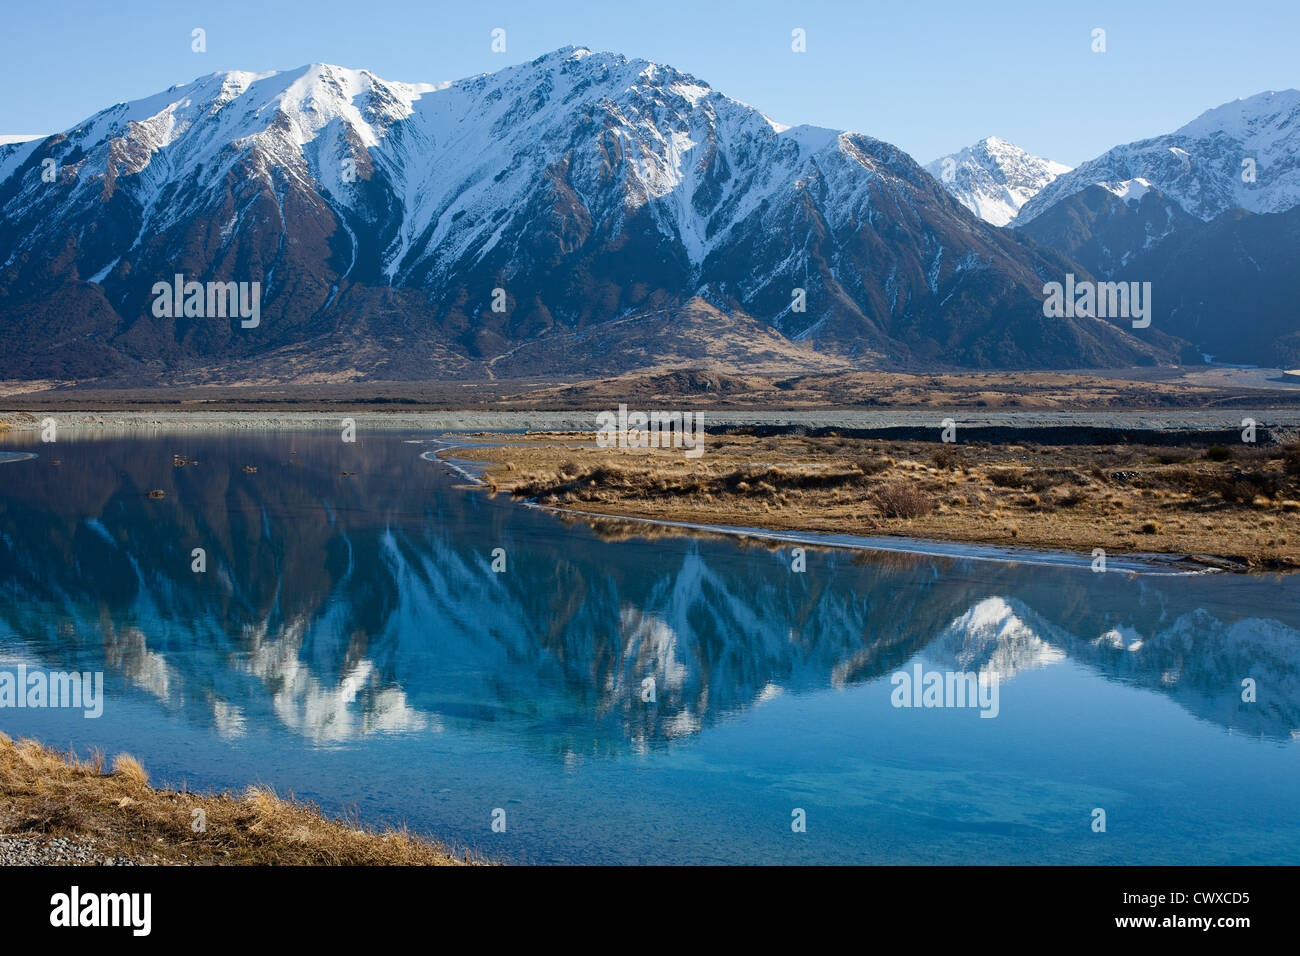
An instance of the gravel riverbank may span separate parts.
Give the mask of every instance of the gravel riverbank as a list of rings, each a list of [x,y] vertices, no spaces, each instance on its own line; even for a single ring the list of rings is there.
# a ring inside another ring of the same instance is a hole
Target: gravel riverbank
[[[454,431],[569,431],[596,430],[596,411],[482,411],[414,413],[388,412],[230,412],[196,411],[101,412],[95,411],[44,413],[0,410],[0,431],[38,432],[45,417],[54,418],[59,430],[90,433],[119,430],[259,430],[340,428],[344,418],[352,418],[359,430],[390,430],[431,432]],[[951,418],[960,428],[1036,429],[1062,427],[1125,430],[1201,430],[1240,429],[1242,420],[1250,417],[1261,427],[1300,432],[1300,409],[1210,409],[1155,411],[1021,411],[1007,412],[914,410],[702,411],[706,431],[715,428],[801,426],[811,428],[875,429],[900,427],[941,429],[944,418]]]

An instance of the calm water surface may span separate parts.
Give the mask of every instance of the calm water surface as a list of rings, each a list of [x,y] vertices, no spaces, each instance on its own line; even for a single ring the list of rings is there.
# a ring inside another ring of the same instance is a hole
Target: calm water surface
[[[789,549],[703,536],[645,537],[647,528],[589,527],[470,490],[409,435],[361,435],[356,444],[302,431],[65,439],[51,446],[8,440],[0,451],[37,451],[35,459],[0,462],[0,666],[104,672],[107,700],[99,720],[68,710],[0,709],[0,730],[60,746],[137,754],[158,783],[225,789],[261,782],[371,822],[396,822],[498,858],[530,862],[1143,863],[1300,863],[1300,576],[1157,576],[949,558],[810,550],[806,573],[792,573]],[[971,708],[894,708],[890,676],[921,668],[999,675],[996,719]],[[207,573],[191,572],[191,550],[206,548]],[[506,833],[491,831],[493,808],[506,810]],[[791,832],[793,809],[806,811],[807,832]],[[506,549],[507,571],[492,571],[492,549]],[[1092,832],[1093,809],[1106,810],[1106,833]],[[1242,680],[1255,681],[1256,701],[1242,701]],[[174,453],[198,462],[174,468]],[[656,701],[641,699],[653,677]]]

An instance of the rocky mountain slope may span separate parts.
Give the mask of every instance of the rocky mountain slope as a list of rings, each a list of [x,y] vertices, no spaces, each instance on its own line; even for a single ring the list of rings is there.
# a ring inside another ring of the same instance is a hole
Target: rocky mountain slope
[[[737,336],[733,316],[750,318],[799,348],[858,366],[1074,367],[1149,363],[1170,357],[1169,343],[1142,343],[1120,326],[1094,320],[1042,318],[1042,285],[1076,267],[1027,237],[994,228],[969,213],[903,151],[866,135],[778,123],[689,75],[643,60],[569,47],[522,65],[448,84],[393,83],[364,71],[319,64],[284,73],[220,73],[103,111],[64,133],[0,149],[0,375],[22,377],[221,381],[236,366],[246,375],[306,381],[491,376],[505,364],[515,374],[582,373],[583,351],[536,346],[615,321],[678,310],[699,299],[718,311],[720,338]],[[257,326],[212,315],[160,315],[155,285],[179,275],[196,282],[259,282]]]

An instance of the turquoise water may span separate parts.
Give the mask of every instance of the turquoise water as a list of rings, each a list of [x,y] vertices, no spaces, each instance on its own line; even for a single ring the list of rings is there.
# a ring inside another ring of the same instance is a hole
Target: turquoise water
[[[0,464],[0,668],[103,671],[107,701],[98,720],[71,709],[0,708],[0,730],[60,746],[137,754],[158,783],[217,789],[263,783],[373,823],[395,822],[497,858],[530,862],[1091,863],[1300,863],[1300,577],[1099,573],[1079,568],[813,549],[795,574],[789,546],[570,521],[468,488],[410,435],[364,435],[347,445],[334,433],[220,433],[5,444],[39,457]],[[894,707],[894,674],[932,671],[997,675],[997,717],[973,707]],[[207,571],[192,571],[192,548],[205,548]],[[506,570],[493,571],[493,549],[505,549]],[[1092,831],[1096,808],[1106,811],[1106,832]],[[505,833],[491,829],[495,809],[505,810]],[[804,810],[806,832],[792,831],[793,811]],[[1242,700],[1245,679],[1254,681],[1255,701]]]

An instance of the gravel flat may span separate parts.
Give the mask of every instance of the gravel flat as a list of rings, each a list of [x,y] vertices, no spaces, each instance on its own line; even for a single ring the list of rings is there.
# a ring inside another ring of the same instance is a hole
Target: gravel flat
[[[595,430],[597,411],[489,411],[402,413],[350,412],[341,410],[337,413],[305,412],[51,412],[59,428],[88,434],[140,429],[166,431],[217,430],[338,429],[344,417],[354,419],[359,432],[368,429],[430,432],[453,431]],[[694,409],[703,412],[705,426],[800,425],[815,427],[871,428],[897,426],[922,426],[939,428],[942,420],[951,416],[960,426],[1046,427],[1057,426],[1133,429],[1208,429],[1239,428],[1243,418],[1252,417],[1261,425],[1288,428],[1300,427],[1300,409],[1232,408],[1137,411],[1028,411],[856,410],[754,411]],[[38,431],[45,413],[0,413],[0,420],[15,432]],[[675,407],[666,399],[663,411]]]
[[[76,865],[131,866],[140,865],[141,861],[129,858],[104,854],[90,846],[68,839],[28,835],[0,834],[0,866],[59,866]]]

